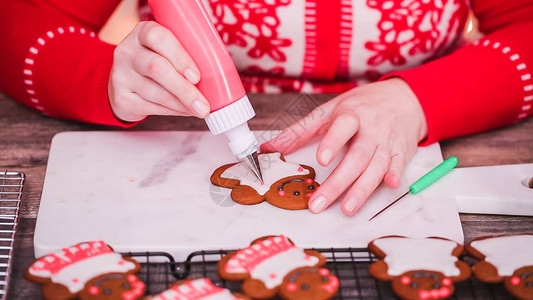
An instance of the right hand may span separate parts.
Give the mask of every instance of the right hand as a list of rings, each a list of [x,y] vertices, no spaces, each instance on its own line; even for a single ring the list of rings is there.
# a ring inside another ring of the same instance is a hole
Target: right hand
[[[114,58],[108,86],[108,94],[111,107],[116,117],[127,122],[137,122],[151,115],[197,116],[204,119],[210,112],[209,103],[195,85],[200,81],[200,71],[192,59],[173,34],[169,30],[155,22],[139,22],[132,31],[116,48],[114,52]]]

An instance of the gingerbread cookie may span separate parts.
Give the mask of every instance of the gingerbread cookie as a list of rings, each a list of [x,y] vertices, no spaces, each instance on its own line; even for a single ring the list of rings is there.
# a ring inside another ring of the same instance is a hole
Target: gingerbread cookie
[[[339,284],[338,278],[331,274],[328,269],[322,267],[326,264],[326,258],[317,251],[298,248],[286,237],[282,235],[264,237],[254,241],[247,248],[230,253],[223,257],[218,265],[218,272],[221,278],[228,280],[236,280],[243,281],[242,289],[245,294],[255,299],[267,299],[279,295],[286,299],[328,299],[334,296],[337,291]]]
[[[474,275],[481,281],[489,283],[499,283],[503,282],[506,289],[514,296],[520,299],[533,299],[533,257],[531,250],[533,247],[533,234],[525,234],[523,235],[487,237],[476,238],[466,246],[467,253],[475,258],[479,260],[472,268]]]
[[[28,280],[43,285],[42,291],[45,299],[71,299],[78,298],[83,300],[88,299],[139,299],[144,293],[145,285],[134,274],[140,270],[140,264],[132,258],[124,257],[114,251],[104,241],[92,241],[74,245],[57,252],[49,254],[38,259],[30,265],[26,271],[25,276]]]
[[[271,153],[267,154],[259,154],[259,160],[264,181],[263,184],[250,172],[244,164],[240,163],[224,165],[215,170],[210,179],[213,185],[232,189],[231,193],[231,197],[235,202],[246,205],[258,204],[266,201],[271,204],[278,207],[291,210],[306,209],[308,206],[308,201],[311,195],[318,188],[319,184],[314,181],[315,175],[314,169],[308,166],[286,162],[283,156],[279,153]]]
[[[230,292],[229,290],[215,286],[208,278],[202,278],[198,279],[178,281],[165,291],[155,296],[146,298],[146,300],[161,300],[176,299],[199,300],[205,299],[206,300],[210,299],[225,300],[250,300],[250,298],[246,296]]]
[[[441,238],[409,238],[397,236],[390,236],[376,239],[369,244],[368,248],[379,260],[369,267],[369,273],[374,277],[383,281],[392,281],[392,287],[395,293],[403,299],[442,299],[450,297],[455,292],[454,283],[466,280],[471,276],[470,267],[465,263],[457,259],[463,252],[463,246],[453,241]]]

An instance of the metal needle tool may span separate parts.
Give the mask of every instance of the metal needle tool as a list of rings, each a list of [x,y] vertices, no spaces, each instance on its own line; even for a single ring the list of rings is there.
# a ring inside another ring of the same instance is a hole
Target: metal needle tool
[[[447,159],[436,167],[427,173],[409,187],[409,191],[404,194],[388,205],[373,216],[368,220],[370,221],[387,209],[396,203],[408,194],[416,194],[424,189],[442,177],[458,165],[458,157],[452,156]]]

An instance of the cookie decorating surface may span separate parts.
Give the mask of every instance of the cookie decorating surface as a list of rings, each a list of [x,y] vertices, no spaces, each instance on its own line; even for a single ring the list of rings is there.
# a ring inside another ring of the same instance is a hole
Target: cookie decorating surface
[[[452,253],[457,244],[456,242],[439,239],[411,239],[399,237],[390,237],[386,238],[380,238],[372,242],[386,254],[385,261],[388,266],[388,274],[396,276],[411,270],[431,270],[441,272],[447,276],[456,276],[460,274],[459,269],[455,266],[455,262],[458,261],[457,257],[453,256]]]
[[[255,190],[261,195],[263,195],[269,190],[273,183],[283,178],[295,175],[305,175],[309,174],[309,170],[302,168],[299,164],[282,161],[281,158],[281,154],[276,152],[277,153],[259,154],[259,161],[264,181],[261,183],[249,170],[245,165],[241,162],[229,168],[222,173],[221,177],[240,180],[240,184],[252,187]]]
[[[517,235],[515,236],[506,236],[476,240],[471,243],[471,246],[480,252],[485,256],[485,260],[496,267],[500,276],[511,276],[516,269],[527,266],[533,266],[533,255],[531,255],[531,249],[533,249],[533,235]]]

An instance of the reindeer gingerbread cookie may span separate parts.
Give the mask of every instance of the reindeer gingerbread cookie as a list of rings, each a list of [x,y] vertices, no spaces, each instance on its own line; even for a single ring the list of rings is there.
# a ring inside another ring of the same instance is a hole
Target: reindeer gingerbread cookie
[[[339,286],[338,278],[330,273],[328,269],[322,267],[326,264],[326,258],[316,251],[298,248],[284,235],[265,237],[255,240],[246,248],[228,254],[221,259],[218,265],[218,272],[221,278],[228,280],[234,280],[243,281],[242,289],[245,294],[255,299],[268,299],[278,295],[285,299],[331,299],[335,294]]]
[[[262,171],[264,182],[262,183],[250,172],[244,164],[240,163],[224,165],[215,170],[210,179],[212,184],[222,187],[232,189],[231,193],[231,197],[236,203],[247,205],[259,204],[265,201],[277,207],[292,210],[306,209],[308,206],[308,201],[312,193],[315,192],[319,185],[315,180],[315,170],[309,166],[286,162],[283,156],[279,153],[269,153],[267,154],[259,154],[259,160]]]
[[[474,275],[481,281],[489,283],[499,283],[503,282],[506,289],[514,296],[519,299],[533,299],[533,234],[487,237],[476,238],[466,246],[467,254],[479,260],[472,268]]]
[[[216,286],[207,278],[198,278],[200,279],[185,280],[179,281],[172,285],[170,288],[155,296],[148,297],[144,300],[168,300],[172,299],[195,300],[252,300],[249,297],[231,292],[227,289],[221,288]]]
[[[383,281],[392,281],[392,287],[395,293],[403,299],[442,299],[450,297],[455,292],[454,283],[466,280],[471,276],[470,267],[465,263],[457,259],[463,252],[463,246],[453,241],[440,238],[411,238],[396,236],[389,236],[374,240],[369,244],[368,248],[379,260],[370,266],[369,273],[374,277]]]
[[[145,285],[134,274],[140,270],[140,265],[134,259],[122,256],[114,251],[104,241],[92,241],[74,245],[57,252],[49,254],[38,259],[30,265],[26,271],[25,276],[28,280],[43,285],[42,292],[45,299],[53,300],[78,298],[83,300],[96,299],[110,300],[119,299],[131,300],[140,298],[144,293]]]

